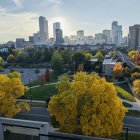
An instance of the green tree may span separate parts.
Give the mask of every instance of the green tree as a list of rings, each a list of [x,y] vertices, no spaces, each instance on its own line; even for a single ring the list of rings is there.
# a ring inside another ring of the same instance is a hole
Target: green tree
[[[104,57],[100,51],[96,53],[95,57],[98,58],[98,61],[103,61],[104,59]]]
[[[65,49],[61,51],[61,55],[64,61],[64,64],[70,64],[72,60],[72,52],[69,50]]]
[[[55,72],[57,74],[61,74],[62,73],[62,69],[63,61],[62,57],[58,51],[54,51],[56,52],[53,54],[51,62],[52,68]]]
[[[123,125],[123,121],[125,114],[127,110],[123,105],[121,101],[118,97],[117,94],[116,89],[112,83],[110,83],[106,82],[105,78],[100,78],[95,74],[88,74],[81,72],[80,72],[73,76],[75,77],[71,83],[68,78],[69,77],[63,76],[58,85],[58,94],[52,97],[50,102],[48,108],[50,112],[50,115],[56,118],[56,121],[58,121],[60,125],[60,131],[71,133],[75,133],[87,135],[92,136],[101,136],[103,137],[113,135],[122,132]]]
[[[16,57],[14,55],[10,54],[7,59],[7,62],[10,63],[15,63],[16,61]]]
[[[5,61],[1,58],[3,57],[0,57],[0,67],[2,67],[4,62]]]

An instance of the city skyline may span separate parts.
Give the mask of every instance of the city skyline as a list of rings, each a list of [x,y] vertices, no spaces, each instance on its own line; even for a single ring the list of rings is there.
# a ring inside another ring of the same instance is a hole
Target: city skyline
[[[49,25],[49,37],[53,37],[53,22],[61,22],[61,27],[63,31],[64,36],[67,35],[67,36],[72,35],[76,35],[77,30],[84,30],[86,35],[94,35],[101,32],[105,29],[111,29],[111,25],[112,21],[118,21],[122,25],[124,37],[128,34],[129,30],[129,26],[140,23],[140,19],[136,16],[140,11],[139,7],[140,1],[136,0],[133,1],[129,0],[123,0],[123,4],[120,0],[117,1],[107,0],[104,2],[101,0],[89,0],[88,2],[85,0],[78,0],[74,2],[74,0],[69,1],[59,0],[43,0],[39,3],[35,0],[11,0],[7,1],[0,1],[0,16],[1,20],[0,25],[0,42],[5,42],[9,40],[15,41],[15,39],[21,37],[26,39],[35,32],[39,30],[38,23],[38,16],[45,16],[48,21]],[[135,5],[135,9],[132,8],[133,5]]]

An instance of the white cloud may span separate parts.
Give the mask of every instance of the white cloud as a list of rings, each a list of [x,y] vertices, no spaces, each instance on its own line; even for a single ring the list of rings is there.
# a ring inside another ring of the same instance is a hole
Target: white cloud
[[[37,31],[38,31],[38,22],[36,20],[32,20],[33,17],[39,17],[39,15],[35,13],[29,12],[17,14],[10,13],[6,12],[6,10],[5,9],[0,7],[0,19],[2,19],[0,23],[0,42],[2,41],[15,40],[17,38],[24,37],[22,38],[26,37],[26,38],[31,35]]]
[[[19,0],[12,0],[15,4],[17,7],[21,7],[21,1]]]

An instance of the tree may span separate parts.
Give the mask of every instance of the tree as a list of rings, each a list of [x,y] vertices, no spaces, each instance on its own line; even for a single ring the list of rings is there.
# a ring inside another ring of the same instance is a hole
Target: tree
[[[83,64],[79,64],[77,70],[78,72],[83,71]]]
[[[69,50],[68,50],[65,49],[61,51],[61,55],[64,61],[64,64],[70,64],[72,60],[72,52]]]
[[[84,64],[85,59],[85,55],[84,52],[81,51],[73,53],[72,58],[72,59],[76,64],[76,68],[77,68],[79,64]]]
[[[71,133],[75,133],[87,135],[92,136],[108,136],[120,133],[122,131],[124,115],[127,110],[123,105],[119,98],[118,98],[116,90],[113,84],[111,83],[105,82],[107,81],[103,78],[99,78],[97,74],[88,74],[81,72],[80,72],[75,75],[74,74],[74,78],[72,82],[69,81],[68,77],[64,76],[61,79],[59,84],[58,85],[58,94],[52,97],[50,102],[49,103],[48,108],[50,112],[50,115],[56,118],[56,121],[58,121],[60,125],[60,131]]]
[[[133,90],[139,97],[140,95],[140,80],[135,80],[133,83]]]
[[[46,79],[45,81],[45,76],[43,75],[41,75],[39,79],[40,81],[40,85],[43,86],[45,85]]]
[[[29,109],[29,105],[26,103],[21,102],[17,102],[16,99],[24,95],[24,94],[27,89],[21,81],[20,76],[21,75],[15,72],[13,73],[8,74],[10,75],[1,74],[0,77],[0,115],[3,115],[7,117],[11,117],[15,115],[19,112],[24,111],[28,111]]]
[[[52,57],[51,63],[52,67],[56,74],[58,74],[58,75],[62,73],[62,67],[63,61],[62,56],[58,53],[60,52],[56,51],[55,52]]]
[[[131,74],[132,70],[128,67],[124,67],[123,70],[123,76],[127,77],[131,77]]]
[[[134,59],[134,58],[138,53],[138,51],[132,50],[134,51],[130,51],[128,54],[129,57],[133,59]]]
[[[3,65],[4,59],[3,61],[2,57],[0,57],[0,67],[4,66]]]
[[[104,59],[104,58],[101,52],[100,51],[96,53],[95,57],[98,58],[98,61],[103,61]]]
[[[134,59],[135,63],[138,65],[140,65],[140,54],[139,54],[135,56]]]
[[[14,55],[10,54],[7,59],[8,63],[15,63],[16,61],[16,57]]]
[[[137,79],[140,79],[140,73],[139,72],[135,72],[131,74],[131,80],[133,81]]]
[[[116,63],[113,69],[113,76],[116,78],[121,78],[123,75],[123,68],[121,64],[117,63]]]
[[[49,82],[51,77],[51,73],[48,67],[45,72],[45,78],[46,82]]]
[[[117,54],[116,53],[115,51],[111,51],[110,53],[109,51],[109,56],[112,57],[113,57]]]

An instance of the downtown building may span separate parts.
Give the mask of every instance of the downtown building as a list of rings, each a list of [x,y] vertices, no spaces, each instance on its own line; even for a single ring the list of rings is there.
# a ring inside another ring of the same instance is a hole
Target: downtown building
[[[112,41],[111,36],[111,30],[103,30],[104,40],[105,38],[105,43],[109,44],[113,42],[110,41]]]
[[[57,22],[53,23],[53,37],[55,41],[56,39],[56,29],[61,29],[60,22]]]
[[[102,33],[97,33],[99,34],[95,34],[95,36],[94,40],[95,44],[102,44],[106,42],[105,39],[105,35]]]
[[[63,44],[63,42],[64,44],[63,33],[61,29],[56,29],[55,31],[56,35],[55,44],[58,45]]]
[[[39,39],[40,44],[46,44],[49,38],[48,27],[48,22],[45,17],[41,16],[39,18],[39,27],[40,41]]]
[[[83,45],[84,45],[85,41],[84,32],[84,30],[80,30],[78,31],[77,32],[77,40],[76,44]]]
[[[122,40],[122,34],[123,34],[122,30],[122,26],[117,24],[119,23],[117,21],[113,21],[112,24],[112,43],[116,45],[117,47],[120,46],[121,46]]]
[[[128,40],[129,44],[129,48],[132,50],[138,50],[140,46],[140,25],[133,25],[135,26],[130,26],[129,29],[129,38],[128,36],[129,40],[129,42]]]

